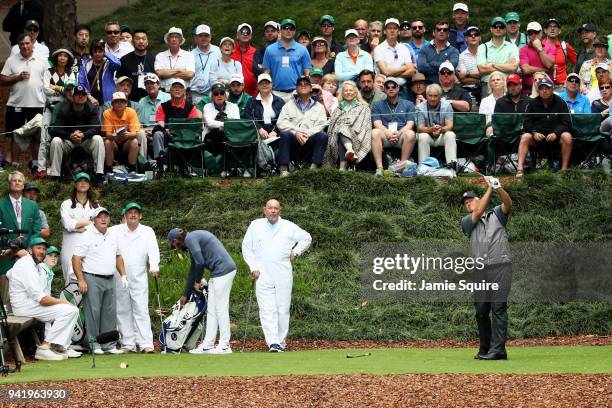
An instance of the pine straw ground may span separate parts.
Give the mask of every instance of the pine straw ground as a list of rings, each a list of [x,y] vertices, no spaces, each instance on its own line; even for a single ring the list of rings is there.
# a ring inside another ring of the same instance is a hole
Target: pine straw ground
[[[442,374],[366,375],[351,375],[247,377],[131,378],[60,382],[42,382],[34,384],[18,384],[0,387],[0,406],[47,407],[59,406],[66,407],[200,407],[204,406],[225,407],[408,407],[416,406],[429,407],[605,407],[612,406],[612,375],[560,375]],[[288,344],[293,350],[318,348],[373,347],[465,347],[473,344],[448,341],[397,343],[365,342],[305,342],[294,340]],[[39,389],[64,388],[69,392],[67,401],[14,404],[8,404],[6,398],[8,387],[14,389],[31,387]],[[509,346],[563,345],[607,345],[612,343],[611,336],[583,336],[579,337],[535,339],[509,341]],[[258,342],[250,342],[248,350],[258,350],[264,347]],[[231,345],[237,351],[241,345],[238,341]]]

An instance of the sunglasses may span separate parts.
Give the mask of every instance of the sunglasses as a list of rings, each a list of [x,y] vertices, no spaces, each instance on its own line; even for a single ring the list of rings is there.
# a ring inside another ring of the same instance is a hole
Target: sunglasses
[[[440,71],[440,74],[446,76],[452,75],[454,73],[451,71],[447,70],[444,70]]]
[[[573,77],[568,79],[567,78],[567,82],[576,84],[580,84],[580,79]]]
[[[393,51],[394,53],[394,59],[396,60],[398,59],[398,55],[397,50],[394,49]]]
[[[30,27],[27,30],[31,32],[38,32],[39,30],[39,28],[34,26]]]
[[[240,34],[246,36],[250,35],[251,33],[248,29],[244,29],[240,31]]]
[[[528,30],[527,33],[528,37],[529,36],[536,34],[538,34],[542,31],[531,30]]]
[[[398,87],[397,84],[386,84],[384,85],[385,89],[396,89]]]
[[[326,23],[322,24],[321,23],[320,27],[325,28],[329,28],[334,27],[333,25]]]
[[[494,29],[505,29],[506,27],[506,26],[501,24],[497,24],[491,27]]]
[[[218,96],[225,95],[225,92],[223,91],[216,91],[211,94],[214,96]]]
[[[610,89],[612,86],[610,85],[602,85],[604,86],[599,86],[599,89],[602,90]]]
[[[480,37],[480,34],[478,33],[470,33],[466,35],[466,37],[471,38],[475,38]]]
[[[109,30],[105,32],[107,33],[105,34],[110,35],[119,35],[121,32],[118,30]]]
[[[285,26],[281,27],[282,30],[293,31],[297,30],[296,29],[295,27],[288,25],[289,26]]]
[[[420,30],[424,29],[424,26],[422,25],[418,26],[412,26],[411,28],[414,30]]]
[[[440,32],[448,32],[449,30],[449,28],[436,28],[435,31]]]

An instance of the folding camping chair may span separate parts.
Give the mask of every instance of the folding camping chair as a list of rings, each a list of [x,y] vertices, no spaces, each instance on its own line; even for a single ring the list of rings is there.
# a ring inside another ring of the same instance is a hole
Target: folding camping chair
[[[205,175],[204,152],[202,136],[202,120],[198,118],[187,119],[183,118],[169,118],[165,124],[170,133],[170,140],[167,151],[169,169],[173,169],[176,165],[181,170],[188,171],[192,174],[196,169],[196,173],[201,172],[202,178]]]
[[[578,163],[578,168],[594,168],[598,163],[598,159],[605,155],[605,147],[608,136],[600,132],[601,118],[601,114],[571,114],[572,126],[572,134],[573,142],[572,162]]]
[[[224,147],[223,154],[223,171],[228,175],[228,163],[233,163],[232,166],[241,167],[246,171],[250,168],[254,169],[252,175],[255,178],[257,174],[257,151],[259,140],[259,133],[253,120],[226,120],[224,123],[224,131],[225,139],[223,142]],[[230,154],[230,160],[227,159]]]
[[[523,132],[523,114],[519,113],[513,114],[493,114],[492,119],[493,134],[490,139],[489,148],[489,153],[492,158],[491,164],[493,165],[495,174],[499,173],[497,164],[498,158],[503,156],[505,160],[511,164],[515,171],[517,170],[517,165],[512,158],[512,155],[518,152],[518,147],[520,142],[520,138]]]
[[[458,157],[466,158],[465,167],[471,162],[475,164],[475,157],[482,154],[486,156],[489,139],[486,135],[486,115],[478,113],[455,113],[453,116],[453,130],[456,135],[456,139],[458,152]]]

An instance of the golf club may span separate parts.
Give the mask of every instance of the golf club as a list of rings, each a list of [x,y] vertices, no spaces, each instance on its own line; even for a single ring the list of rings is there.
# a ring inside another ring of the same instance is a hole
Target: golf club
[[[252,305],[253,295],[255,283],[255,281],[253,278],[252,282],[249,295],[249,299],[245,318],[245,324],[244,333],[241,350],[240,353],[244,352],[246,341],[248,322],[250,314],[250,310]]]
[[[362,354],[355,354],[357,355],[350,354],[350,353],[346,355],[346,358],[355,358],[371,356],[372,354],[370,352],[366,352]]]
[[[160,292],[157,277],[154,277],[154,281],[156,290],[156,294],[158,306],[161,328],[162,334],[163,332],[163,317],[160,298]],[[164,345],[164,349],[161,351],[162,355],[166,353],[166,349]],[[165,345],[165,340],[164,343]]]

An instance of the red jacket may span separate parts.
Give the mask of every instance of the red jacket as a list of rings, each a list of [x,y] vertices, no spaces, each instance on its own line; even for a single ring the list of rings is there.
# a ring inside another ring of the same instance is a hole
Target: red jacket
[[[257,86],[256,79],[253,72],[253,60],[256,49],[250,43],[245,53],[242,52],[238,41],[236,40],[234,44],[234,50],[231,55],[231,58],[237,61],[241,62],[244,79],[244,91],[252,96],[257,96]]]

